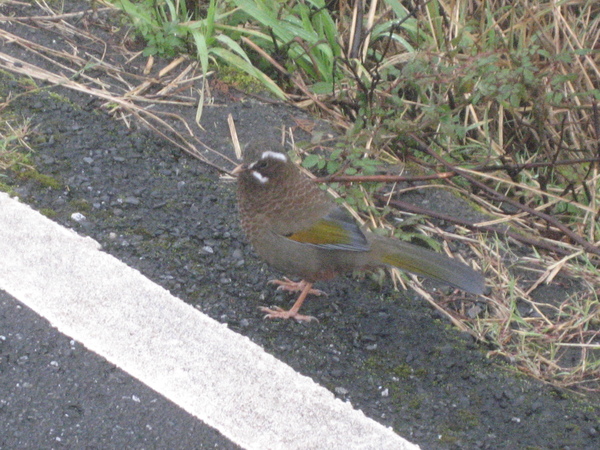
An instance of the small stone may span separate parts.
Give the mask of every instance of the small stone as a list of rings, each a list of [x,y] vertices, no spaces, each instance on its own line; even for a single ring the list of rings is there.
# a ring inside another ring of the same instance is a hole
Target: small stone
[[[124,199],[124,203],[132,205],[139,205],[140,203],[140,202],[139,198],[133,196],[129,196]]]
[[[71,215],[71,219],[77,222],[82,222],[86,220],[86,217],[82,214],[78,212],[76,212]]]
[[[476,318],[482,312],[483,308],[482,309],[480,305],[475,304],[467,310],[467,316],[472,319]]]
[[[334,390],[335,393],[339,395],[347,395],[349,391],[346,389],[342,387],[336,387]]]
[[[344,375],[344,373],[342,370],[338,369],[333,369],[330,371],[330,375],[336,378],[338,378]]]
[[[93,164],[94,161],[93,158],[89,157],[85,157],[84,156],[83,161],[89,164]]]

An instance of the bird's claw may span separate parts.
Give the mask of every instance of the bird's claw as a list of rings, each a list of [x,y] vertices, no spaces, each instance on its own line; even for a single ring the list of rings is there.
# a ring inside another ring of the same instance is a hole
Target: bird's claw
[[[293,281],[286,277],[284,277],[282,281],[277,279],[268,281],[269,284],[274,284],[278,285],[277,290],[281,290],[291,292],[298,292],[303,290],[307,283],[307,282],[303,280],[298,282]],[[324,295],[328,295],[324,292],[316,289],[310,289],[307,293],[317,296]]]
[[[318,319],[312,316],[303,315],[293,311],[285,310],[279,307],[272,307],[274,308],[262,307],[259,308],[261,311],[266,313],[263,319],[274,319],[278,318],[283,319],[288,319],[292,318],[300,322],[305,322],[318,321]]]

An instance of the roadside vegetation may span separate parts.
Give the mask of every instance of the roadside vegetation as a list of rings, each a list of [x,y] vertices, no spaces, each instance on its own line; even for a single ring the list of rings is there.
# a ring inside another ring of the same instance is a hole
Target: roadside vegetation
[[[503,356],[528,375],[558,386],[600,391],[600,110],[600,4],[595,0],[544,1],[516,0],[415,1],[381,0],[362,2],[311,0],[113,0],[96,3],[120,8],[127,17],[122,26],[132,28],[132,36],[144,41],[143,57],[177,59],[184,55],[195,61],[204,80],[197,105],[199,122],[214,70],[238,71],[241,79],[249,75],[271,95],[309,110],[335,125],[345,142],[323,140],[303,144],[303,166],[317,173],[368,222],[391,233],[390,213],[410,226],[397,232],[399,237],[434,234],[469,245],[477,266],[486,273],[490,290],[483,298],[473,299],[458,293],[435,299],[410,278],[395,278],[399,283],[409,283],[460,328],[491,346],[490,355]],[[424,179],[430,188],[449,190],[470,200],[489,220],[476,222],[431,212],[401,202],[389,193],[423,186]],[[563,296],[539,293],[558,284],[564,285]],[[426,215],[445,221],[445,229],[436,228]],[[387,169],[398,164],[408,168],[410,175]],[[446,244],[440,251],[451,251]]]
[[[0,121],[0,191],[13,194],[12,188],[6,183],[4,179],[7,175],[3,172],[10,170],[21,174],[32,173],[33,169],[30,163],[29,156],[32,151],[27,139],[31,131],[27,121],[17,122],[5,116],[2,112],[2,105],[0,102],[0,117],[2,117],[2,121]]]

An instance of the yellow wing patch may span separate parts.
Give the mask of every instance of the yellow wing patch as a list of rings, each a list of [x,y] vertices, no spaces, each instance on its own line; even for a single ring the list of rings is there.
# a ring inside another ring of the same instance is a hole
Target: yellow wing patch
[[[290,235],[288,238],[297,242],[318,245],[346,245],[351,244],[351,238],[347,230],[338,223],[333,221],[325,220],[320,220],[313,226]]]
[[[321,219],[312,226],[285,237],[291,240],[305,244],[313,245],[332,250],[357,251],[368,251],[370,246],[361,230],[357,227],[355,223],[344,222],[337,220]]]

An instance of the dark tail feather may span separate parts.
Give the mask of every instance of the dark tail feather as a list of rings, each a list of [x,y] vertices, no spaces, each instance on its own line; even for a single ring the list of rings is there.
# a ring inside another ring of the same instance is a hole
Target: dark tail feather
[[[485,279],[483,275],[458,261],[418,246],[399,241],[372,235],[372,252],[381,263],[393,266],[414,274],[433,279],[453,286],[473,294],[482,294],[485,286]]]

